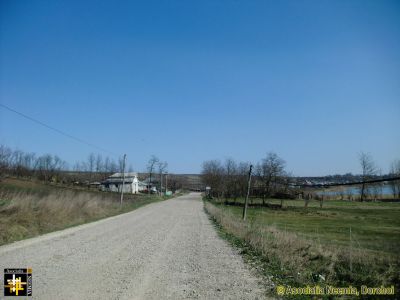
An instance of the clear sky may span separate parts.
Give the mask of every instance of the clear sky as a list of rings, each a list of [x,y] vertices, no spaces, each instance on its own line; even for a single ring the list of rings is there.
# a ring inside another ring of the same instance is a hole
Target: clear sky
[[[203,160],[233,158],[237,160],[257,162],[269,151],[275,151],[287,161],[288,170],[297,175],[319,175],[360,171],[356,154],[361,151],[369,152],[385,173],[394,159],[400,159],[400,2],[383,0],[291,1],[222,1],[218,0],[202,1],[171,0],[147,1],[39,1],[0,0],[0,99],[1,103],[75,136],[116,153],[125,153],[136,171],[143,171],[151,153],[168,162],[171,172],[200,173]],[[27,151],[56,154],[71,163],[85,159],[89,153],[97,150],[76,142],[22,118],[0,107],[0,143]]]

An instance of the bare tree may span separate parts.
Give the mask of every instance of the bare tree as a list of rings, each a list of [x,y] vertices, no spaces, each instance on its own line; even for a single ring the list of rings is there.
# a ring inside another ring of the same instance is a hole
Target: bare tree
[[[362,181],[364,182],[372,177],[377,173],[377,169],[375,164],[371,155],[367,153],[361,152],[359,155],[359,161],[361,166],[362,172]],[[368,195],[369,192],[367,187],[366,189],[366,183],[361,184],[360,193],[360,201],[364,201]]]
[[[147,168],[149,175],[149,183],[148,190],[150,193],[152,186],[152,176],[155,170],[156,165],[159,163],[159,158],[154,155],[152,155],[148,162],[147,167]]]
[[[203,162],[202,179],[204,184],[211,187],[211,195],[215,197],[223,197],[227,199],[233,198],[235,201],[240,196],[244,197],[247,193],[248,175],[250,163],[244,162],[237,163],[232,159],[228,158],[223,165],[219,160],[211,160]]]
[[[97,172],[98,174],[102,172],[103,168],[103,159],[101,155],[102,154],[97,154],[96,158],[95,167],[96,174]]]
[[[83,167],[81,162],[76,162],[73,166],[73,171],[78,172],[80,172],[85,168]]]
[[[56,154],[53,158],[53,161],[51,165],[51,175],[53,179],[57,182],[62,181],[61,178],[61,173],[60,171],[67,169],[67,163],[59,157]]]
[[[279,179],[285,176],[285,166],[286,162],[275,153],[269,152],[267,155],[257,167],[258,167],[257,173],[259,174],[263,185],[263,206],[265,203],[265,198],[271,196],[276,190]]]
[[[12,154],[12,150],[8,147],[3,145],[0,145],[0,175],[2,175],[6,173],[6,172],[10,167]]]
[[[109,157],[107,156],[104,160],[103,164],[102,173],[102,179],[105,179],[107,176],[111,171],[110,172],[111,166],[111,161]]]
[[[159,186],[160,184],[160,195],[162,192],[162,180],[163,172],[164,174],[167,170],[168,164],[167,162],[159,162],[158,164],[158,168],[160,181]]]
[[[0,173],[2,174],[7,172],[12,175],[24,177],[32,175],[32,171],[34,166],[35,160],[35,153],[27,153],[20,150],[12,150],[11,148],[1,145],[0,146]]]
[[[115,173],[119,171],[120,169],[118,164],[113,160],[110,161],[109,169],[109,173]]]
[[[35,165],[35,169],[39,178],[45,180],[43,181],[48,181],[50,176],[52,160],[52,156],[49,154],[44,154],[46,155],[39,156],[36,161]]]
[[[23,172],[24,174],[23,157],[23,152],[20,150],[14,150],[12,154],[12,167],[14,175],[18,176],[22,176]]]
[[[400,177],[400,160],[396,160],[392,162],[390,169],[390,175],[394,177]],[[400,199],[400,180],[395,180],[397,181],[391,181],[390,184],[392,191],[393,197],[396,198],[396,197]]]
[[[96,159],[96,157],[94,153],[90,153],[87,160],[87,170],[89,173],[89,187],[92,180],[92,176],[95,169]]]
[[[205,185],[210,186],[211,188],[211,192],[213,196],[220,197],[223,193],[223,179],[224,169],[220,161],[216,160],[208,160],[210,161],[206,161],[203,163],[202,174],[202,179]]]
[[[56,182],[59,178],[59,172],[62,170],[67,168],[67,163],[57,156],[54,156],[54,157],[50,154],[46,154],[37,158],[35,164],[35,170],[39,178],[43,179],[46,181],[56,180]]]
[[[225,162],[224,175],[225,178],[224,183],[224,194],[225,198],[231,198],[233,197],[236,201],[237,195],[238,197],[237,188],[237,175],[238,177],[237,170],[237,165],[235,161],[231,158],[227,158]]]
[[[247,194],[248,176],[249,169],[250,167],[250,163],[248,162],[239,162],[237,168],[237,172],[236,183],[235,181],[238,190],[237,191],[240,196],[243,197]]]
[[[27,173],[23,175],[32,175],[33,173],[32,171],[34,167],[36,157],[35,153],[24,153],[22,160],[22,164],[26,172]]]

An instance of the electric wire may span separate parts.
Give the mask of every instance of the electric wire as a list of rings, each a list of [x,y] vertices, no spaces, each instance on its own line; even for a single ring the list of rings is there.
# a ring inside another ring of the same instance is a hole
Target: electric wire
[[[57,133],[81,143],[96,149],[100,151],[105,152],[114,156],[119,157],[119,155],[115,153],[104,148],[98,146],[92,143],[86,141],[80,138],[74,136],[56,128],[45,123],[41,121],[27,115],[12,108],[1,103],[0,102],[0,106],[7,110],[12,112],[22,117],[40,125]]]

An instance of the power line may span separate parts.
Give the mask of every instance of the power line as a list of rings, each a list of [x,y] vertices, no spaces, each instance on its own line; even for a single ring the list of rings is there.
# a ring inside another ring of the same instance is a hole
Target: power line
[[[10,111],[27,119],[38,124],[51,130],[57,132],[57,133],[69,138],[86,145],[94,148],[103,152],[105,152],[117,157],[119,157],[119,155],[113,152],[93,144],[77,137],[71,135],[65,132],[60,130],[34,118],[27,115],[16,110],[5,105],[0,103],[0,106]]]

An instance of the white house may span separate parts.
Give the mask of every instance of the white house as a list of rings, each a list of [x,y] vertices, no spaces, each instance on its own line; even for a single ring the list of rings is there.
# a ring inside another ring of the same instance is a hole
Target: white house
[[[124,193],[128,193],[137,194],[139,191],[139,182],[138,178],[137,173],[128,172],[130,173],[125,173],[125,177],[123,180],[123,173],[116,173],[107,178],[106,180],[102,182],[101,186],[101,190],[105,191],[120,192],[121,192],[122,188],[123,185],[124,187]]]

